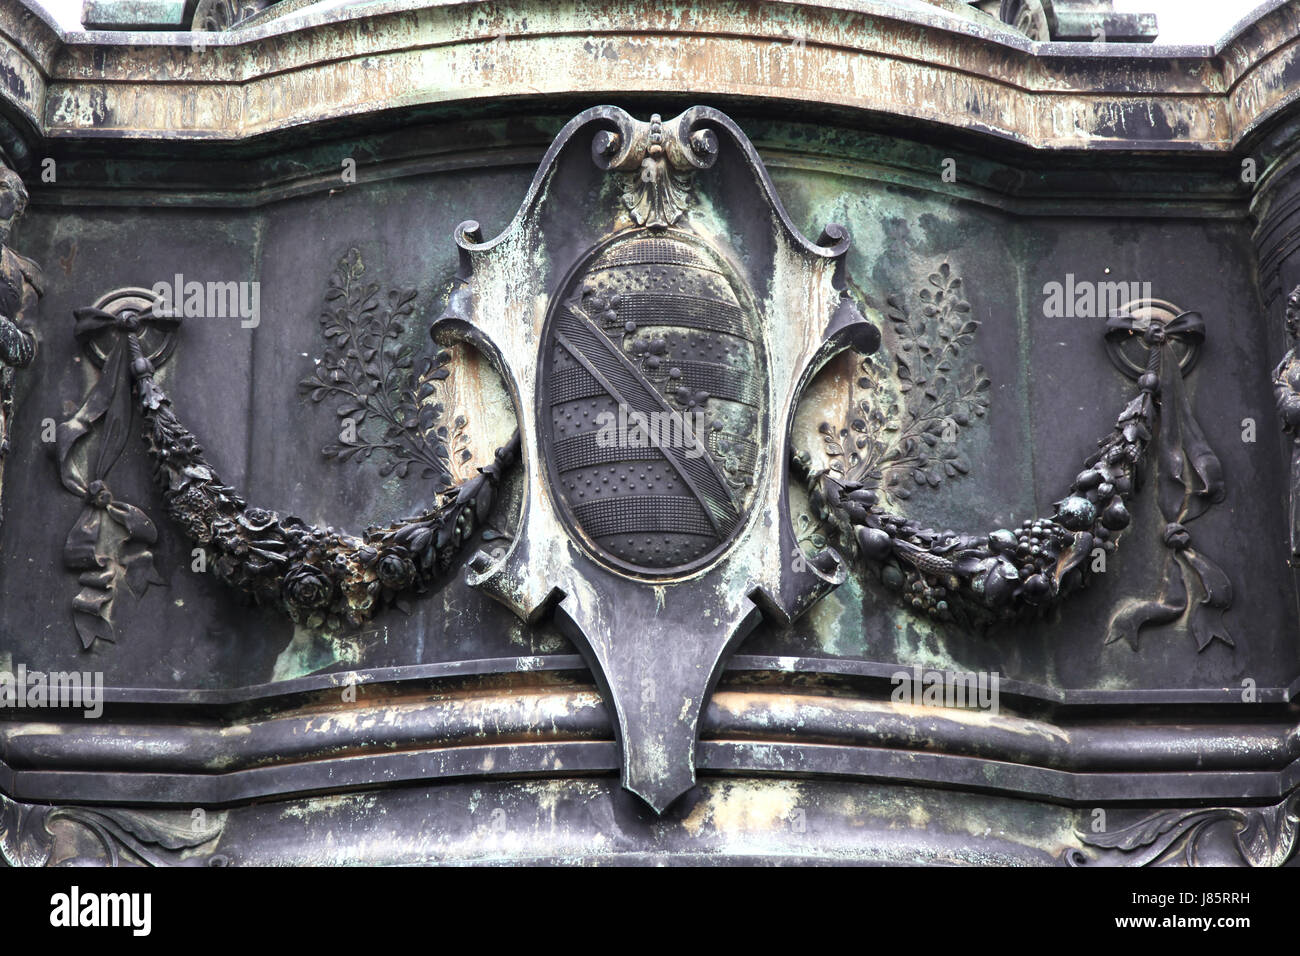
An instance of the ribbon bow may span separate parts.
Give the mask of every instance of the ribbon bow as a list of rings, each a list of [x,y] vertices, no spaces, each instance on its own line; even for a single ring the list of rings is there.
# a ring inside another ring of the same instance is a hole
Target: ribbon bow
[[[157,542],[157,530],[147,515],[137,507],[114,497],[105,480],[125,449],[133,413],[128,363],[151,367],[140,346],[139,333],[150,324],[170,331],[178,320],[150,312],[120,315],[91,307],[75,310],[75,337],[87,349],[97,336],[109,329],[117,333],[105,360],[98,380],[77,412],[56,429],[56,452],[62,485],[83,500],[83,507],[65,541],[64,564],[79,573],[80,592],[73,600],[74,621],[85,649],[97,638],[113,641],[112,604],[121,580],[139,597],[150,584],[162,585],[149,548]],[[77,445],[102,422],[102,438],[87,458],[89,472],[83,475],[74,458]]]
[[[1201,345],[1205,338],[1205,323],[1199,312],[1186,311],[1163,323],[1137,319],[1130,313],[1118,313],[1109,317],[1107,323],[1107,338],[1113,337],[1117,333],[1132,334],[1141,333],[1145,336],[1171,338],[1178,339],[1197,346]]]
[[[1190,612],[1187,623],[1201,651],[1216,638],[1232,647],[1234,643],[1222,619],[1233,598],[1230,580],[1216,564],[1192,548],[1187,525],[1226,497],[1221,464],[1195,418],[1183,379],[1183,370],[1173,346],[1176,341],[1197,348],[1205,339],[1205,324],[1198,312],[1182,312],[1166,323],[1142,322],[1127,314],[1113,315],[1107,322],[1107,339],[1113,342],[1140,333],[1149,348],[1146,370],[1138,378],[1140,388],[1156,398],[1159,472],[1157,498],[1166,526],[1162,541],[1168,550],[1164,573],[1165,580],[1160,599],[1123,606],[1111,619],[1107,644],[1123,637],[1136,650],[1138,631],[1143,625],[1172,622],[1189,610],[1193,583],[1200,598]]]

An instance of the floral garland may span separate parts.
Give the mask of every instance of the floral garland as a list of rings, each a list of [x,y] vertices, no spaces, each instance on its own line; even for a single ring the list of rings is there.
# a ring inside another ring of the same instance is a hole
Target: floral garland
[[[1160,424],[1162,396],[1170,407],[1166,418],[1174,434],[1161,438],[1165,477],[1181,488],[1182,496],[1161,495],[1161,507],[1167,522],[1162,539],[1181,575],[1167,571],[1164,597],[1118,610],[1111,620],[1107,642],[1123,637],[1136,648],[1138,630],[1145,624],[1169,622],[1192,608],[1190,625],[1201,650],[1214,638],[1233,644],[1221,620],[1233,594],[1223,571],[1193,549],[1186,523],[1224,496],[1219,464],[1196,425],[1182,389],[1182,371],[1170,345],[1176,340],[1202,341],[1204,329],[1195,313],[1184,313],[1166,325],[1139,326],[1128,316],[1110,320],[1107,336],[1113,341],[1139,334],[1149,349],[1146,368],[1137,378],[1137,395],[1131,399],[1050,517],[1027,520],[1018,528],[974,535],[924,528],[919,522],[886,512],[875,489],[830,470],[813,470],[808,452],[795,456],[795,470],[808,486],[813,515],[840,531],[861,558],[879,567],[882,584],[899,594],[904,605],[935,618],[973,626],[1011,619],[1046,606],[1087,582],[1089,556],[1098,548],[1111,553],[1131,520],[1129,505],[1139,486],[1141,467]],[[1198,606],[1192,606],[1188,584],[1200,583]]]
[[[308,524],[299,519],[248,505],[211,467],[194,435],[178,421],[169,398],[155,381],[153,364],[143,353],[138,332],[150,315],[115,314],[85,308],[77,313],[79,321],[112,325],[126,337],[130,350],[130,371],[145,424],[145,440],[154,463],[153,478],[163,493],[167,513],[205,553],[207,566],[224,582],[258,605],[281,607],[298,624],[315,628],[364,623],[382,607],[398,603],[404,594],[421,591],[454,568],[461,546],[483,528],[494,506],[501,475],[518,457],[519,441],[517,433],[478,474],[447,492],[439,504],[424,513],[357,536]]]

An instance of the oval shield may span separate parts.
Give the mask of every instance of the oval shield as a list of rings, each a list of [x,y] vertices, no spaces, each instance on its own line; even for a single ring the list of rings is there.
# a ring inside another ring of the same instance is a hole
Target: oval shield
[[[600,247],[576,273],[554,302],[544,341],[539,392],[540,429],[552,483],[572,525],[608,562],[628,570],[655,573],[684,572],[711,560],[734,538],[750,507],[766,431],[765,361],[756,312],[747,289],[721,256],[688,232],[639,230]]]

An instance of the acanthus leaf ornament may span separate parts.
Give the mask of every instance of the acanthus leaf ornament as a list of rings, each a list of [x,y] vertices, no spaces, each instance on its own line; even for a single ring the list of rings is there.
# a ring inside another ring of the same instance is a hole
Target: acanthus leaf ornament
[[[1067,866],[1217,866],[1280,867],[1287,863],[1300,843],[1300,790],[1269,807],[1219,807],[1162,810],[1149,814],[1127,826],[1096,832],[1079,830],[1078,837],[1088,850],[1070,849],[1061,858]]]
[[[593,154],[606,160],[608,169],[628,172],[627,183],[622,199],[637,225],[665,229],[677,223],[690,203],[695,171],[712,165],[718,148],[716,134],[710,129],[696,129],[687,140],[676,135],[674,130],[666,128],[659,114],[654,114],[648,124],[641,123],[621,134],[599,133],[593,145]]]
[[[0,794],[0,861],[12,867],[81,866],[174,866],[179,864],[221,866],[229,863],[225,856],[214,852],[226,826],[227,814],[196,809],[151,811],[116,807],[54,806],[23,803]]]

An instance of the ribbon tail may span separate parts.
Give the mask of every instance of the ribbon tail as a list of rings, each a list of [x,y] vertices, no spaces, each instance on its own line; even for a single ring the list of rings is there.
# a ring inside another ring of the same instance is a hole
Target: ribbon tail
[[[112,405],[119,386],[125,353],[124,343],[119,339],[105,363],[98,380],[82,405],[72,417],[57,427],[55,438],[56,451],[62,483],[72,494],[83,495],[86,489],[86,479],[80,474],[73,459],[73,453],[76,446],[106,414]]]
[[[1138,638],[1140,629],[1148,625],[1168,623],[1178,619],[1185,612],[1188,602],[1188,593],[1181,571],[1175,575],[1173,565],[1166,563],[1165,583],[1160,597],[1153,601],[1128,601],[1121,605],[1110,618],[1105,644],[1111,644],[1123,638],[1134,651],[1138,650]]]
[[[149,585],[165,586],[165,582],[157,571],[152,553],[142,543],[130,542],[125,545],[120,561],[125,573],[125,580],[129,589],[137,597],[143,596]]]
[[[1162,444],[1161,455],[1168,469],[1167,474],[1182,490],[1173,517],[1165,508],[1174,506],[1171,486],[1165,489],[1161,504],[1166,520],[1187,522],[1199,517],[1212,505],[1223,500],[1226,492],[1221,462],[1211,447],[1194,415],[1178,364],[1170,351],[1165,354],[1162,366],[1162,391],[1165,417],[1168,421],[1168,430],[1162,429]]]
[[[1199,423],[1193,413],[1185,388],[1180,386],[1178,396],[1184,454],[1196,478],[1199,482],[1199,488],[1192,482],[1190,474],[1185,473],[1184,482],[1191,494],[1186,521],[1193,520],[1214,504],[1221,502],[1227,493],[1221,462],[1209,444]]]
[[[1171,347],[1164,346],[1160,354],[1160,386],[1159,421],[1157,427],[1159,450],[1160,473],[1157,477],[1157,498],[1161,513],[1167,523],[1176,522],[1181,519],[1189,491],[1186,475],[1187,465],[1184,456],[1180,402],[1182,386],[1181,370]]]
[[[150,544],[157,543],[157,532],[153,523],[145,513],[133,505],[115,499],[108,505],[107,514],[127,532],[130,540]]]
[[[1189,626],[1196,641],[1198,652],[1202,651],[1213,641],[1218,639],[1231,648],[1236,646],[1224,622],[1224,616],[1232,601],[1233,593],[1231,582],[1223,571],[1212,561],[1189,547],[1178,556],[1186,565],[1188,574],[1193,574],[1199,583],[1202,596],[1190,615]]]
[[[74,609],[74,623],[79,637],[85,650],[89,650],[96,639],[101,639],[111,643],[115,643],[115,636],[111,623],[98,616]]]
[[[103,435],[98,447],[92,478],[105,478],[125,450],[129,440],[130,425],[134,414],[131,385],[127,371],[130,361],[130,350],[126,343],[119,339],[119,347],[114,350],[115,361],[111,372],[114,383],[110,405],[102,423]],[[108,375],[110,363],[106,363],[104,372]]]
[[[104,558],[97,553],[102,517],[102,512],[88,506],[83,508],[66,539],[63,554],[64,564],[71,570],[85,571],[99,569],[104,565]]]
[[[92,585],[84,582],[82,589],[73,600],[72,605],[75,626],[84,649],[89,649],[97,638],[113,642],[115,637],[109,616],[111,612],[113,594],[111,586]]]

